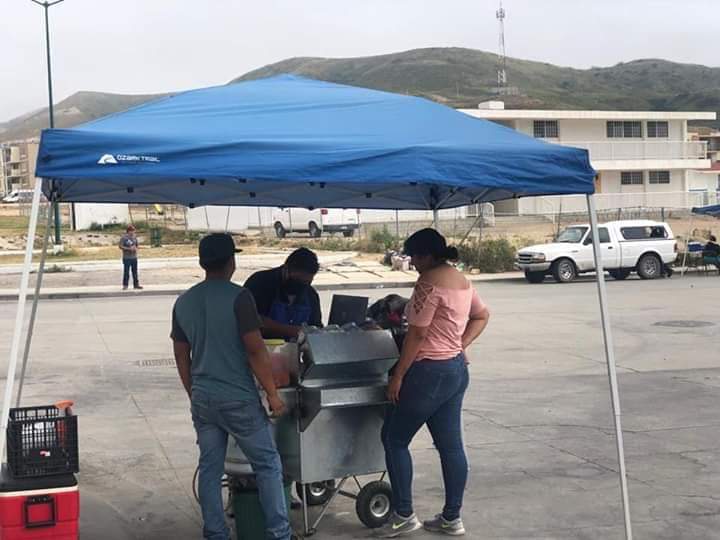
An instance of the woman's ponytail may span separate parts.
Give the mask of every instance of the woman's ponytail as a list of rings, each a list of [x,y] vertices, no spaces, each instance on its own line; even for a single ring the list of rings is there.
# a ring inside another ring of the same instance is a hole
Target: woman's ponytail
[[[447,246],[445,249],[444,258],[447,260],[451,261],[455,261],[459,260],[459,254],[458,249],[454,246]]]

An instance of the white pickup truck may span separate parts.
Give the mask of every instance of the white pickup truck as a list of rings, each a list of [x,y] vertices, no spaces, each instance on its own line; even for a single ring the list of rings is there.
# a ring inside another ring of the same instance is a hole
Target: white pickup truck
[[[665,223],[644,220],[610,222],[599,225],[599,237],[603,266],[613,278],[620,280],[627,278],[633,270],[643,279],[654,279],[663,276],[664,266],[673,263],[677,256],[677,245],[669,225]],[[524,271],[528,283],[541,283],[547,274],[551,274],[557,282],[570,282],[580,273],[595,271],[590,225],[585,224],[569,226],[559,234],[555,242],[547,244],[535,245],[520,249],[516,255],[515,268]]]

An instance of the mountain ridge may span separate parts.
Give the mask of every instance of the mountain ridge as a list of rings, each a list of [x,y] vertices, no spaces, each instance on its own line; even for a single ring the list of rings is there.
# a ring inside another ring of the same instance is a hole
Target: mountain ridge
[[[491,99],[502,99],[508,108],[703,111],[720,112],[720,67],[681,63],[655,58],[637,59],[607,67],[593,67],[586,69],[559,66],[544,62],[514,58],[507,58],[508,85],[516,89],[516,94],[498,96],[496,86],[496,67],[499,59],[496,54],[478,50],[454,47],[450,48],[425,48],[371,56],[347,58],[293,57],[255,69],[232,79],[230,83],[289,73],[339,83],[421,96],[456,108],[475,108],[479,102]],[[74,94],[56,105],[56,126],[68,127],[132,107],[169,94],[145,94],[133,95],[83,91]],[[20,139],[35,136],[48,124],[46,107],[0,124],[0,140]],[[720,121],[700,123],[720,127]]]

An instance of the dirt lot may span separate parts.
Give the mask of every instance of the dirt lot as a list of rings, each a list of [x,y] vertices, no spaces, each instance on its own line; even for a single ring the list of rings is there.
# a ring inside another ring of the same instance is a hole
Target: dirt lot
[[[498,216],[493,227],[474,228],[470,237],[495,238],[507,238],[515,247],[550,241],[559,229],[574,223],[587,221],[584,217],[563,217],[559,224],[544,216]],[[62,255],[50,257],[49,264],[61,264],[68,261],[95,260],[111,260],[118,257],[117,243],[123,231],[121,225],[100,231],[88,231],[74,232],[63,228],[62,235],[65,251]],[[177,257],[194,255],[201,232],[187,232],[179,222],[134,209],[133,216],[149,217],[151,222],[138,222],[140,242],[145,248],[150,244],[148,225],[157,226],[168,225],[162,230],[164,247],[154,248],[142,254],[146,257]],[[27,209],[16,205],[0,205],[0,265],[22,263],[28,222]],[[335,248],[327,237],[320,239],[301,237],[288,238],[281,242],[269,231],[264,235],[258,231],[249,231],[245,238],[239,235],[236,239],[246,251],[269,246],[277,247],[303,245],[316,246],[321,249],[347,249],[339,238]],[[690,230],[692,222],[692,237],[703,241],[711,232],[720,233],[720,223],[716,219],[697,216],[691,219],[689,215],[671,215],[666,218],[677,237],[684,239]],[[440,230],[457,243],[465,236],[465,232],[475,223],[473,219],[456,221],[444,221],[440,223]],[[385,231],[393,237],[396,233],[395,223],[365,225],[357,237],[366,239],[376,231]],[[401,239],[419,228],[426,227],[430,223],[400,222],[398,231]],[[36,235],[35,249],[41,247],[41,237]],[[64,224],[70,219],[65,208],[63,215]]]

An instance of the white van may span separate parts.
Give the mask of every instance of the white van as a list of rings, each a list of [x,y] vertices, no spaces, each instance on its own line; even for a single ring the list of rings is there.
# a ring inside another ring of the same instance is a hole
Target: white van
[[[2,203],[10,203],[31,202],[33,195],[33,189],[22,189],[18,190],[13,190],[2,199]]]
[[[354,209],[319,209],[311,210],[300,208],[273,209],[272,219],[275,232],[278,238],[282,238],[292,232],[306,232],[312,237],[319,237],[324,233],[333,233],[340,232],[346,237],[352,237],[359,226],[359,218],[358,211]]]

